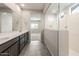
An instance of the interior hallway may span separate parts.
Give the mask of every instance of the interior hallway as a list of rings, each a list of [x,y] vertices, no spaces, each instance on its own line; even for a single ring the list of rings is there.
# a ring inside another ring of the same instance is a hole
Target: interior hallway
[[[50,54],[48,50],[44,44],[39,41],[31,41],[30,45],[29,43],[27,47],[26,45],[20,54],[20,56],[50,56]]]

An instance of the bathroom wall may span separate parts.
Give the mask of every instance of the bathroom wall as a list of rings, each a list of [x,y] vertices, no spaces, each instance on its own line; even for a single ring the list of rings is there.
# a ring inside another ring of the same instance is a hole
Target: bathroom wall
[[[69,54],[69,33],[67,24],[67,22],[68,24],[67,19],[68,21],[67,16],[64,16],[63,18],[59,20],[59,55],[62,56],[68,56]]]
[[[1,14],[0,16],[0,34],[1,32]]]
[[[66,9],[64,10],[65,14],[65,17],[61,17],[63,18],[61,19],[58,12],[60,12],[58,8],[56,7],[58,6],[56,3],[53,7],[53,5],[50,5],[51,7],[50,6],[48,10],[50,11],[47,11],[46,15],[45,13],[45,22],[44,35],[44,41],[48,49],[51,54],[51,55],[60,56],[67,56],[69,53],[69,48],[68,43],[69,45],[68,36],[69,35],[68,32],[69,34],[67,27],[67,16],[66,16],[68,13],[68,9]],[[56,8],[54,9],[59,11],[55,11],[53,10],[54,8]],[[61,5],[59,5],[59,6],[60,6]],[[49,10],[50,9],[52,10]],[[62,10],[61,9],[61,11],[62,11]],[[58,13],[55,13],[56,12]]]
[[[61,47],[59,49],[60,55],[65,55],[64,53],[66,53],[66,55],[73,55],[76,56],[74,55],[79,55],[79,46],[78,48],[79,42],[79,26],[78,28],[79,22],[79,13],[73,13],[75,14],[67,15],[61,20],[60,25],[59,39],[60,43],[61,41],[63,44],[62,46],[61,42],[59,46]],[[61,40],[60,41],[60,39],[61,39]],[[65,43],[63,43],[63,42],[64,42]],[[63,47],[65,48],[62,48]],[[62,49],[63,49],[63,50],[62,51]],[[64,51],[65,51],[66,52],[64,52]]]
[[[22,13],[21,23],[23,23],[21,25],[21,29],[22,31],[29,30],[30,24],[30,11],[26,10],[23,10]]]
[[[79,23],[79,13],[73,13],[75,14],[68,15],[68,24],[69,36],[69,49],[73,51],[74,51],[79,54],[79,46],[78,48],[79,42],[79,25],[78,27]]]
[[[12,13],[12,31],[20,31],[20,23],[21,17],[15,13]]]
[[[68,18],[69,18],[71,13],[70,9],[73,4],[69,4],[65,3],[67,4],[60,4],[60,9],[59,22],[59,55],[62,56],[68,56],[69,54],[69,29],[67,28],[69,28],[68,24],[69,20]],[[62,9],[62,6],[66,5],[64,6],[67,6]],[[62,15],[62,13],[63,13],[63,14]]]
[[[29,27],[30,21],[30,11],[24,10],[23,10],[21,14],[22,15],[18,15],[15,13],[13,13],[13,31],[22,31],[29,30],[30,25]]]
[[[44,36],[44,41],[47,47],[52,55],[58,55],[58,43],[57,39],[58,35],[57,37],[58,28],[57,21],[57,16],[52,14],[47,15],[49,14],[47,14],[45,19],[45,23]]]
[[[44,35],[43,33],[44,37],[44,42],[45,44],[52,56],[54,55],[57,56],[58,54],[58,23],[57,14],[56,13],[52,13],[53,8],[54,10],[53,5],[55,7],[56,6],[57,9],[57,6],[55,5],[51,4],[50,3],[47,9],[44,14],[45,19],[44,17],[45,20],[44,21],[45,26],[44,24]]]
[[[44,32],[44,41],[48,49],[52,56],[54,55],[57,56],[58,55],[58,51],[57,47],[58,49],[57,44],[57,31],[53,30],[45,29]]]

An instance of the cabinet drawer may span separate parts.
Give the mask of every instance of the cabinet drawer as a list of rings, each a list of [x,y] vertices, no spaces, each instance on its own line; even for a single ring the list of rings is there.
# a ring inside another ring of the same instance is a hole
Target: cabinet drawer
[[[9,49],[6,49],[6,50],[0,53],[0,56],[9,56],[10,54],[9,53]]]
[[[12,45],[9,49],[10,49],[10,53],[9,51],[10,55],[11,56],[17,56],[19,53],[18,47],[18,43],[16,41],[16,43]]]
[[[0,45],[0,53],[9,47],[19,39],[17,38],[13,38],[15,39],[11,39],[11,40],[4,43],[5,44]]]
[[[24,34],[20,36],[20,39],[24,38]]]
[[[24,43],[24,38],[20,39],[20,51],[23,49],[24,45],[25,41]]]

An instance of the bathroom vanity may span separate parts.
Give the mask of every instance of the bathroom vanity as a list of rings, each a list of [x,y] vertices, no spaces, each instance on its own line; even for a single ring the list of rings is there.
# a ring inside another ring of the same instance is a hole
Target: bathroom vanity
[[[7,35],[6,37],[0,38],[0,56],[18,56],[24,47],[26,45],[28,45],[26,44],[30,42],[29,37],[29,31],[24,31],[26,32],[16,33],[14,35],[14,32],[12,36],[11,34],[13,33]],[[3,34],[3,36],[4,36],[4,35]],[[9,35],[10,35],[10,36],[9,37]],[[7,36],[8,36],[8,37],[7,38]]]

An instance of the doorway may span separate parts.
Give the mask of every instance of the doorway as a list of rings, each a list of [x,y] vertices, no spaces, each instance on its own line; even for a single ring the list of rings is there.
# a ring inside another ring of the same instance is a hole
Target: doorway
[[[41,14],[36,13],[32,13],[31,17],[30,28],[30,35],[31,41],[40,41],[41,39],[41,30],[40,32],[41,26],[40,27],[41,19]]]

